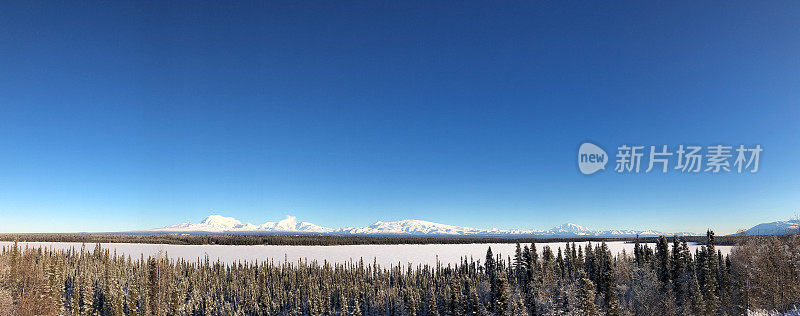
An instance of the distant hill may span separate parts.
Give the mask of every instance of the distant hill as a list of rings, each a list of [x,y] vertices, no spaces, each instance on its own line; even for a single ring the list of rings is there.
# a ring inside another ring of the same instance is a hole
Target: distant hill
[[[767,223],[762,223],[754,226],[744,232],[745,235],[778,235],[797,234],[800,230],[800,221],[796,220],[791,220],[787,221],[779,221]]]

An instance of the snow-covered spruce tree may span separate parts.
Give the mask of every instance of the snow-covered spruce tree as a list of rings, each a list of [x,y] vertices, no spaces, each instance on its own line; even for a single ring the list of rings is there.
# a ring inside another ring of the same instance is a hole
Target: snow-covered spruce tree
[[[603,310],[606,314],[604,315],[613,316],[621,315],[621,312],[618,300],[617,301],[616,285],[612,263],[613,258],[605,242],[603,242],[600,247],[601,253],[600,278],[598,288],[603,298]]]
[[[524,272],[523,268],[524,266],[523,251],[520,243],[516,243],[513,264],[514,273],[515,279],[519,281],[522,277]]]
[[[598,309],[595,303],[595,286],[591,280],[585,275],[583,275],[580,280],[579,297],[578,296],[579,303],[577,307],[577,314],[587,316],[599,315]]]
[[[657,241],[655,251],[655,263],[657,275],[663,286],[667,286],[671,279],[670,277],[669,254],[669,246],[667,240],[665,236],[660,236]]]
[[[720,306],[719,302],[717,278],[718,269],[719,269],[717,256],[714,245],[714,233],[710,229],[707,233],[707,243],[701,251],[702,261],[701,274],[699,279],[702,281],[700,284],[703,296],[705,309],[704,314],[709,315],[715,315]]]
[[[538,307],[539,301],[539,296],[542,286],[541,270],[538,263],[539,259],[535,243],[531,243],[530,248],[524,248],[527,249],[524,254],[526,274],[524,283],[523,284],[523,292],[525,296],[525,301],[530,315],[539,315]]]
[[[495,299],[494,306],[494,311],[496,315],[510,315],[510,311],[509,307],[510,297],[506,272],[501,261],[500,267],[500,271],[497,271]]]

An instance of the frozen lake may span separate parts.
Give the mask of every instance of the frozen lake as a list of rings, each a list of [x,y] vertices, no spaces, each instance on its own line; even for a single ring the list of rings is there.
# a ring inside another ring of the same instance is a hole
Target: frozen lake
[[[488,247],[492,248],[493,253],[513,257],[515,250],[515,244],[440,244],[418,245],[353,245],[331,246],[291,246],[269,245],[240,246],[228,245],[181,245],[105,243],[102,247],[118,254],[130,255],[134,260],[144,254],[145,257],[157,255],[161,251],[166,252],[171,259],[182,258],[188,261],[194,261],[208,256],[210,260],[231,263],[242,261],[253,262],[273,261],[277,263],[287,260],[294,263],[300,260],[338,262],[358,261],[362,257],[367,264],[375,261],[382,266],[402,264],[422,264],[435,265],[437,260],[443,264],[457,264],[463,256],[483,261]],[[80,249],[82,243],[56,242],[21,242],[19,247],[48,248],[55,250]],[[609,249],[617,254],[623,251],[632,256],[634,244],[622,242],[608,242]],[[544,246],[550,246],[556,254],[558,248],[564,248],[565,243],[536,243],[540,255]],[[732,246],[716,246],[725,255],[730,253]],[[14,242],[0,242],[0,246],[10,247]],[[94,244],[86,244],[86,251],[94,250]],[[692,253],[700,246],[691,244],[689,246]],[[584,248],[588,242],[576,242]],[[593,247],[600,244],[592,241]],[[654,244],[649,244],[652,249]]]

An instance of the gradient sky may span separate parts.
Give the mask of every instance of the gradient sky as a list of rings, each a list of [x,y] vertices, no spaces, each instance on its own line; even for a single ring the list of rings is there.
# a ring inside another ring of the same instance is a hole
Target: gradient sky
[[[794,1],[577,1],[259,1],[255,2],[139,1],[72,2],[12,1],[0,4],[0,226],[0,232],[128,231],[202,219],[213,212],[257,224],[291,215],[319,225],[332,227],[368,225],[375,221],[413,218],[464,226],[544,229],[569,221],[596,229],[614,228],[733,232],[762,222],[788,219],[800,211],[800,2]],[[764,149],[758,174],[616,174],[607,170],[591,176],[579,174],[576,163],[577,147],[589,140],[612,152],[620,144],[667,145],[761,144]]]

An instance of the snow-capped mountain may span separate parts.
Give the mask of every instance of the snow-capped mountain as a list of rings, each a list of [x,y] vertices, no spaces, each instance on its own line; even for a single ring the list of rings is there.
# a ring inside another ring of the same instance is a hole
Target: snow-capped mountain
[[[548,234],[557,235],[563,235],[590,236],[596,233],[587,228],[582,226],[570,223],[566,223],[561,225],[554,227],[547,231]]]
[[[800,221],[796,220],[791,220],[787,221],[779,221],[767,223],[762,223],[754,226],[744,232],[745,235],[780,235],[795,234],[800,232]]]
[[[167,226],[162,228],[152,229],[149,231],[194,231],[219,232],[233,230],[244,225],[241,222],[231,217],[225,217],[218,215],[210,215],[201,222],[199,223],[192,223],[190,222]]]
[[[327,233],[333,231],[332,229],[315,225],[311,223],[303,222],[297,222],[295,216],[288,216],[283,220],[275,222],[268,222],[258,225],[254,225],[249,223],[244,224],[232,217],[226,217],[219,215],[210,215],[199,223],[190,223],[190,222],[148,230],[155,232],[211,232],[215,233],[228,232],[292,232],[315,233]]]
[[[379,221],[371,225],[365,227],[345,228],[336,230],[337,233],[356,235],[494,235],[517,234],[531,234],[535,231],[518,231],[491,229],[480,229],[442,224],[420,220],[400,220],[388,222]]]
[[[540,235],[558,237],[602,237],[606,238],[623,237],[629,237],[642,236],[640,237],[669,236],[677,235],[684,236],[697,234],[683,232],[679,233],[673,233],[650,230],[636,231],[638,230],[619,230],[621,229],[611,230],[595,231],[580,225],[571,223],[567,223],[552,228],[541,233]]]
[[[362,227],[351,227],[335,229],[320,226],[305,222],[298,222],[294,216],[287,216],[284,220],[256,225],[241,222],[231,217],[226,217],[219,215],[210,215],[199,223],[185,223],[148,230],[150,232],[221,233],[295,233],[341,235],[402,235],[425,236],[484,236],[517,237],[523,236],[538,237],[632,237],[638,235],[644,237],[674,234],[653,231],[617,230],[595,231],[582,226],[570,223],[563,224],[544,231],[532,229],[483,229],[443,224],[420,220],[379,221],[371,225]],[[679,235],[691,235],[688,233],[679,233]]]

